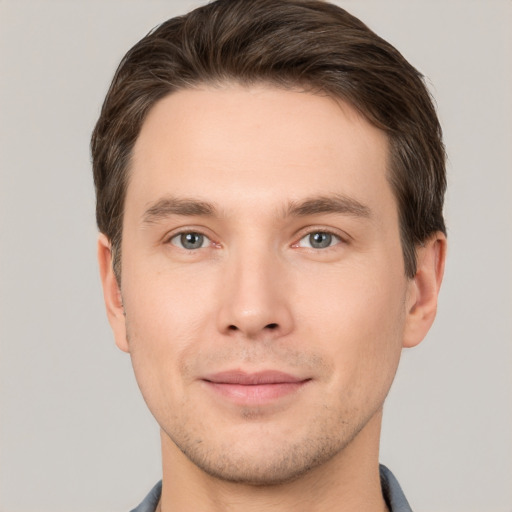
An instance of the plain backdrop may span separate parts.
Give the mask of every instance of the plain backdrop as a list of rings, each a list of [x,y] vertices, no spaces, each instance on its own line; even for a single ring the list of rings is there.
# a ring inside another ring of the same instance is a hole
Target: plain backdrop
[[[158,429],[140,397],[127,355],[116,350],[104,312],[95,256],[94,198],[88,145],[91,132],[113,72],[123,54],[155,25],[200,3],[187,0],[106,0],[100,1],[0,0],[0,441],[0,512],[86,512],[129,511],[161,476]],[[406,351],[385,409],[381,459],[395,472],[416,512],[512,512],[512,2],[508,0],[338,1],[397,47],[426,77],[437,102],[449,156],[449,189],[446,206],[449,241],[448,264],[435,326],[420,347]]]

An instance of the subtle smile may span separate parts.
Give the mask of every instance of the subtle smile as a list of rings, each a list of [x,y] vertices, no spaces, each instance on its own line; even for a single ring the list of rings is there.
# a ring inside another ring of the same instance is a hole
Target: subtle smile
[[[254,373],[248,373],[237,370],[213,374],[202,379],[211,390],[220,395],[240,405],[261,405],[289,395],[299,390],[312,379],[308,378],[300,378],[278,371],[265,371]]]

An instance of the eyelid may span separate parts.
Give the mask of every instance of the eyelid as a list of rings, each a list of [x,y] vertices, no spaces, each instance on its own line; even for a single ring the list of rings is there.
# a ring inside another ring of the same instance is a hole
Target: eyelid
[[[214,241],[212,235],[207,233],[208,230],[200,227],[188,226],[183,226],[166,233],[162,240],[163,243],[173,245],[173,246],[186,251],[190,251],[193,249],[188,249],[184,248],[170,242],[175,238],[181,235],[190,233],[194,233],[202,236],[210,242],[206,247],[200,247],[202,248],[206,248],[209,246],[220,247],[220,243]]]
[[[337,238],[340,243],[349,244],[351,237],[347,233],[330,227],[322,226],[309,226],[300,230],[294,237],[296,241],[290,246],[295,247],[300,247],[299,244],[302,239],[314,233],[325,233]],[[194,226],[184,226],[166,233],[162,239],[164,244],[170,244],[180,248],[180,247],[174,244],[171,244],[171,240],[181,235],[189,233],[196,233],[201,235],[209,241],[209,245],[217,248],[221,247],[221,243],[215,241],[211,234],[207,234],[207,230],[203,228]],[[316,251],[323,249],[311,248]],[[334,247],[334,245],[328,247],[322,250]],[[181,248],[188,251],[190,249]]]
[[[208,247],[211,243],[210,239],[206,236],[200,233],[192,232],[187,232],[183,233],[179,233],[170,238],[169,243],[179,248],[187,251],[192,250],[194,251]],[[180,239],[185,235],[189,234],[193,234],[199,236],[197,237],[202,237],[202,242],[201,246],[197,247],[191,248],[184,247]],[[176,243],[173,241],[176,240]]]
[[[323,249],[319,249],[306,247],[301,247],[299,244],[304,238],[312,234],[317,233],[323,233],[328,234],[339,239],[339,243],[346,244],[350,243],[350,236],[346,233],[337,229],[332,228],[323,226],[308,226],[308,227],[301,229],[295,239],[297,240],[292,245],[292,247],[310,249],[317,251],[326,251],[327,249],[334,248],[337,244],[332,245],[327,247]]]

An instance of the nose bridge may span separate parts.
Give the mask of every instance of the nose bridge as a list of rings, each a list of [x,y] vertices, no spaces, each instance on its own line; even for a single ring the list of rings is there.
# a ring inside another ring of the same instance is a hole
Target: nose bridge
[[[267,245],[257,244],[252,240],[247,243],[238,245],[231,251],[226,265],[225,280],[223,284],[222,301],[219,315],[220,329],[225,333],[240,333],[250,338],[280,336],[289,332],[292,327],[292,318],[286,294],[283,289],[285,279],[282,262],[276,251]]]

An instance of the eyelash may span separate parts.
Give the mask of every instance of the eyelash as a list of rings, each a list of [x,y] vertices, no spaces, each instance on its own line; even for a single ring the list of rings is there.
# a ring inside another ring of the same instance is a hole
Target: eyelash
[[[322,228],[311,228],[306,231],[302,233],[298,241],[291,245],[295,248],[302,248],[307,250],[320,251],[326,251],[330,249],[334,249],[337,245],[342,244],[346,244],[348,243],[345,237],[343,237],[337,232],[328,229]],[[335,240],[330,240],[330,242],[336,242],[334,243],[330,243],[326,247],[322,247],[302,246],[300,244],[303,240],[314,235],[319,235],[317,234],[326,235]]]
[[[340,244],[346,244],[349,242],[338,233],[324,228],[312,228],[307,231],[302,233],[298,241],[293,243],[290,247],[297,248],[302,248],[307,250],[320,251],[326,251]],[[187,230],[185,229],[166,238],[166,242],[188,252],[194,252],[200,249],[206,248],[209,246],[220,247],[220,244],[212,241],[211,237],[198,230]],[[311,244],[308,246],[301,246],[300,243],[307,238],[317,234],[326,235],[332,237],[329,243],[326,247],[312,247]],[[188,248],[183,246],[183,241],[182,237],[188,235],[195,235],[203,238],[200,247]],[[172,241],[176,239],[180,240],[180,245]],[[333,238],[335,243],[331,243]],[[207,242],[206,246],[203,245]]]
[[[168,243],[186,251],[191,252],[195,251],[199,249],[205,248],[210,245],[220,245],[212,242],[211,238],[207,235],[198,230],[183,230],[177,233],[173,233],[170,237],[167,238],[167,243]],[[200,247],[194,248],[185,248],[181,242],[181,247],[173,242],[174,239],[179,239],[187,235],[195,235],[201,237],[204,239]],[[206,241],[209,242],[207,246],[203,247],[203,245]]]

